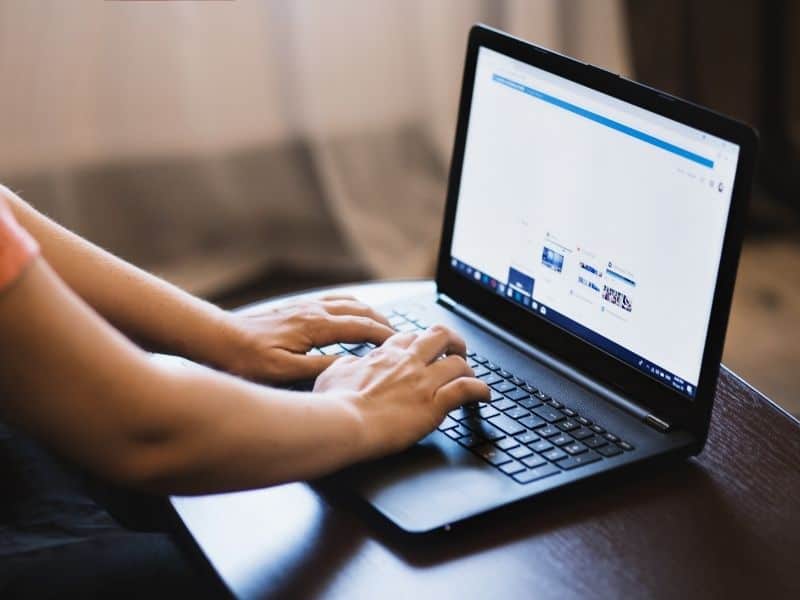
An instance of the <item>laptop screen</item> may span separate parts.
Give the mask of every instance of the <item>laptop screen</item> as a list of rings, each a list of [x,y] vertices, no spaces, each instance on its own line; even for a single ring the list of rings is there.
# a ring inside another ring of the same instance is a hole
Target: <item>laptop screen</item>
[[[739,152],[739,146],[483,47],[479,50],[451,248],[450,268],[541,318],[545,319],[690,398],[696,394]]]

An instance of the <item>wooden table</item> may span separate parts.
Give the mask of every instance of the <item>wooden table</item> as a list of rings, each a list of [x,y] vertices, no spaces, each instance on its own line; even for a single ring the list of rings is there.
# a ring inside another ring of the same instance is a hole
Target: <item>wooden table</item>
[[[700,457],[659,470],[603,480],[594,485],[527,502],[465,523],[451,531],[421,538],[404,535],[336,491],[317,491],[303,482],[247,492],[195,497],[174,497],[170,500],[192,538],[226,585],[238,598],[438,598],[493,598],[502,599],[586,597],[601,598],[800,598],[800,423],[724,367],[721,372],[708,444]],[[431,281],[356,285],[345,290],[374,305],[434,289]]]

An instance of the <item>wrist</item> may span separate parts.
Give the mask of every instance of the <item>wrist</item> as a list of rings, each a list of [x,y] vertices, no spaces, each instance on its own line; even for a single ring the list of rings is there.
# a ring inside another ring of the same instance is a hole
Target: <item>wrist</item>
[[[374,444],[370,441],[369,431],[364,414],[360,407],[362,403],[359,392],[349,391],[339,391],[335,392],[323,392],[322,395],[333,395],[333,402],[339,407],[343,424],[341,431],[345,434],[344,445],[349,451],[344,458],[347,464],[357,462],[371,457],[374,453]]]
[[[212,367],[237,374],[237,360],[245,354],[246,343],[244,339],[243,328],[237,325],[237,319],[235,314],[209,303],[205,319],[205,326],[202,333],[193,350],[194,358]]]

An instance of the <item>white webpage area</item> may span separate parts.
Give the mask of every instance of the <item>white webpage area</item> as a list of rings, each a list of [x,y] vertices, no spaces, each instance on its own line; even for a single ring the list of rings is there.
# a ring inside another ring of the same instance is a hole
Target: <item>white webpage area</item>
[[[482,47],[478,57],[451,251],[452,256],[502,283],[509,282],[510,268],[533,280],[532,298],[696,386],[699,376],[739,150],[738,146]],[[565,107],[553,98],[600,117],[600,121]],[[514,289],[526,294],[525,276]],[[548,100],[528,92],[532,89],[545,93]],[[645,140],[630,133],[632,129],[645,135]]]

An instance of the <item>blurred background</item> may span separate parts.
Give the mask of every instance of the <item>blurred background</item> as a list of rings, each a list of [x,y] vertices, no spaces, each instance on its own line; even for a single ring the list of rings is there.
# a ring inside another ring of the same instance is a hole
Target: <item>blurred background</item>
[[[0,180],[58,221],[108,249],[226,307],[290,290],[369,278],[426,277],[433,273],[467,31],[478,20],[745,120],[761,131],[760,165],[723,362],[790,411],[800,413],[800,79],[800,3],[787,1],[725,0],[251,0],[179,2],[0,0]]]

